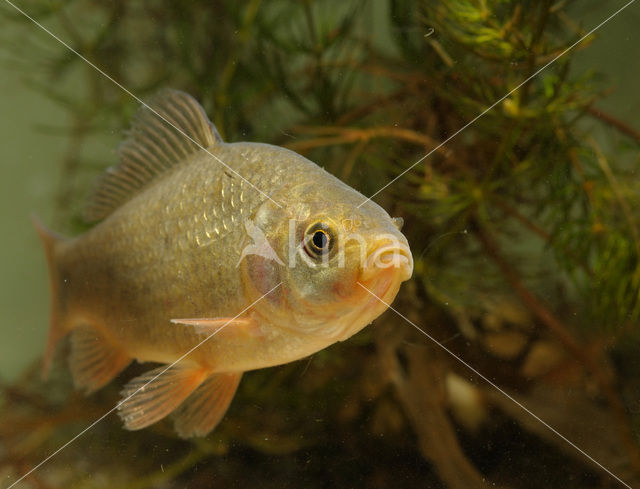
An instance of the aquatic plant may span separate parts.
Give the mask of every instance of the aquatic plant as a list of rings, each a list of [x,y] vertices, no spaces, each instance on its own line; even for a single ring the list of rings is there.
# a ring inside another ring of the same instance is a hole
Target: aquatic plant
[[[170,1],[54,2],[35,0],[20,6],[138,97],[145,99],[161,87],[181,88],[201,100],[225,139],[273,142],[297,150],[369,196],[403,173],[376,197],[393,215],[401,215],[416,259],[415,277],[393,307],[631,485],[640,481],[636,367],[640,309],[640,183],[637,172],[640,133],[597,108],[605,87],[595,75],[572,70],[572,53],[588,47],[591,37],[563,55],[587,31],[572,22],[567,9],[582,2],[491,0],[290,1]],[[358,336],[302,362],[248,375],[227,418],[210,437],[191,443],[176,439],[166,427],[135,433],[123,432],[117,419],[108,417],[27,480],[35,487],[179,487],[244,486],[259,481],[262,487],[305,486],[393,487],[443,484],[451,488],[482,487],[489,481],[512,487],[539,487],[539,480],[563,487],[601,486],[611,477],[391,311]],[[51,128],[69,140],[56,206],[58,226],[74,233],[84,228],[79,211],[92,179],[114,160],[96,147],[114,146],[139,102],[53,39],[30,33],[37,28],[29,24],[30,34],[17,40],[7,62],[29,74],[31,85],[69,110],[71,126]],[[2,471],[14,479],[113,406],[117,398],[114,385],[87,399],[72,394],[64,371],[53,384],[41,384],[33,372],[4,389],[0,438]],[[627,138],[616,147],[605,149],[585,121],[595,118]],[[30,22],[9,6],[3,10],[4,22]]]

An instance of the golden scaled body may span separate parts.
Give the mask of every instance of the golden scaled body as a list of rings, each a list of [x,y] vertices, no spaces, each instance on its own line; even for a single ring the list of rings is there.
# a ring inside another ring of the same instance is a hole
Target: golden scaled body
[[[46,371],[56,342],[70,332],[72,345],[70,365],[76,386],[91,392],[107,383],[133,360],[167,364],[129,382],[119,411],[128,429],[144,428],[174,411],[176,428],[182,436],[204,435],[216,426],[226,410],[244,371],[290,362],[313,353],[362,329],[387,307],[365,290],[364,285],[388,304],[394,299],[401,282],[411,275],[412,261],[407,242],[385,211],[343,183],[307,159],[283,148],[255,143],[225,144],[195,100],[182,92],[166,91],[136,117],[128,140],[120,147],[120,165],[106,172],[87,208],[87,219],[101,221],[88,232],[71,240],[59,239],[39,227],[49,261],[52,289],[52,320],[45,360]]]

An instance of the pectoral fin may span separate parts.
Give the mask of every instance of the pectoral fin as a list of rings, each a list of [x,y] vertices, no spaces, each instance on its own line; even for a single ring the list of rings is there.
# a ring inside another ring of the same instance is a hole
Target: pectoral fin
[[[109,342],[97,329],[90,327],[81,327],[73,331],[71,335],[71,354],[69,360],[70,369],[76,389],[84,389],[88,394],[105,385],[131,362],[131,358],[119,348]]]
[[[243,373],[221,373],[212,375],[197,388],[175,412],[175,428],[177,433],[184,438],[207,435],[220,421],[230,405]]]
[[[175,365],[170,367],[163,366],[155,369],[131,380],[122,391],[123,400],[118,406],[119,415],[124,422],[126,429],[135,430],[144,428],[162,419],[175,409],[195,390],[201,385],[208,375],[208,371],[200,367]]]
[[[179,324],[193,327],[196,332],[205,336],[219,335],[232,335],[241,334],[249,336],[261,336],[261,331],[258,322],[251,318],[244,317],[242,318],[195,318],[173,319],[170,321],[175,324]]]

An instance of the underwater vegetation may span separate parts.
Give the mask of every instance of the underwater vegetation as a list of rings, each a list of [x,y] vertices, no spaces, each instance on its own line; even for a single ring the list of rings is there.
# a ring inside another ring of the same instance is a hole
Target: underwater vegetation
[[[109,385],[88,397],[75,393],[64,362],[70,345],[56,356],[50,381],[39,380],[40,364],[28,369],[19,379],[2,385],[0,412],[0,481],[6,488],[71,439],[75,440],[15,486],[24,488],[395,487],[619,487],[640,485],[640,359],[640,132],[597,106],[609,86],[596,72],[577,71],[571,62],[577,50],[587,50],[598,34],[576,44],[592,27],[575,22],[571,15],[588,1],[435,0],[345,1],[119,1],[103,2],[34,0],[15,4],[143,101],[169,86],[189,93],[199,100],[225,141],[270,142],[299,152],[402,219],[414,260],[414,273],[388,311],[357,335],[298,362],[246,373],[224,420],[208,437],[183,440],[164,421],[137,433],[125,431],[113,412],[121,385],[149,369],[134,363]],[[140,103],[60,43],[41,32],[2,46],[4,65],[28,74],[29,85],[68,110],[70,124],[47,129],[68,140],[52,226],[74,236],[90,227],[82,220],[82,207],[96,177],[116,162],[113,151]],[[10,5],[2,5],[1,22],[39,28]],[[603,128],[617,137],[605,145],[593,127]]]

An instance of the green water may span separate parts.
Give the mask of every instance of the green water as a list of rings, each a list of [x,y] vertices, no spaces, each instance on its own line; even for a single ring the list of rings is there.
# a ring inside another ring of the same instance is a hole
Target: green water
[[[194,480],[203,472],[201,487],[210,487],[210,481],[233,480],[234,487],[274,487],[285,478],[294,487],[421,487],[395,477],[405,472],[418,480],[435,480],[417,440],[432,437],[413,427],[408,406],[434,406],[419,399],[423,393],[439,392],[437,383],[453,372],[462,387],[483,386],[473,374],[433,346],[425,337],[411,336],[397,348],[398,364],[419,365],[426,381],[403,399],[399,389],[366,362],[380,346],[370,328],[364,334],[291,366],[248,373],[228,416],[205,443],[189,444],[170,438],[161,426],[133,433],[125,431],[115,415],[108,417],[51,462],[49,476],[73,471],[87,480],[72,487],[99,487],[100,474],[139,480],[126,487],[191,487],[176,475],[181,469],[169,465],[184,463]],[[4,62],[14,43],[29,40],[47,46],[58,42],[27,21],[19,25],[0,15],[0,220],[2,239],[0,246],[0,381],[16,379],[27,366],[36,363],[43,350],[48,324],[49,294],[46,264],[29,216],[35,214],[52,229],[63,229],[60,209],[55,210],[65,156],[70,151],[65,110],[25,83],[27,79],[87,89],[87,73],[77,68],[53,83],[38,58],[24,59],[20,69]],[[573,381],[569,367],[566,379],[542,376],[533,380],[519,371],[508,377],[513,364],[483,357],[457,331],[452,335],[437,323],[448,303],[412,309],[410,302],[420,276],[402,287],[410,292],[396,307],[541,417],[616,473],[626,447],[612,434],[618,427],[600,412],[608,408],[590,374]],[[589,470],[606,480],[607,475],[491,387],[485,390],[474,408],[489,419],[482,432],[453,423],[443,402],[441,426],[450,426],[472,463],[488,473],[510,473],[527,488],[529,474],[554,475],[562,484],[548,478],[538,487],[564,487],[568,473],[575,487],[591,487]],[[640,132],[640,0],[599,30],[591,41],[571,52],[573,73],[597,72],[607,92],[594,106]],[[7,452],[14,457],[14,472],[0,472],[0,489],[5,480],[13,481],[114,406],[123,383],[118,381],[86,399],[66,391],[70,405],[25,415],[21,425],[8,416],[23,409],[19,395],[0,416],[0,462]],[[629,431],[640,440],[640,388],[636,346],[630,342],[628,357],[607,357],[629,416]],[[86,139],[82,152],[88,159],[75,189],[89,188],[92,166],[116,163],[114,150],[122,134],[106,130]],[[576,0],[566,12],[567,19],[587,32],[625,3]],[[595,137],[613,164],[628,137],[588,116],[582,133]],[[369,11],[372,24],[383,24],[392,2],[381,2]],[[411,327],[389,312],[379,322],[380,326]],[[388,31],[371,29],[376,42],[392,45],[393,37]],[[43,452],[21,453],[23,440],[47,447]],[[37,390],[43,397],[55,391],[55,379]],[[541,245],[524,240],[507,244],[513,248]],[[407,356],[414,351],[425,351],[423,364]],[[531,395],[537,385],[548,389],[549,397]],[[357,483],[326,483],[338,473],[346,479]],[[606,331],[596,338],[606,344],[612,336]],[[540,296],[552,299],[557,290],[550,288]],[[229,141],[242,140],[242,134],[225,134]],[[465,240],[467,231],[446,233],[439,236],[458,235]],[[54,429],[39,423],[50,415]],[[560,311],[572,324],[574,311]],[[588,340],[576,333],[581,345],[592,347]],[[104,487],[121,487],[105,477]],[[633,158],[632,164],[640,168],[636,146]],[[550,255],[533,253],[534,259],[546,260]],[[0,14],[11,8],[0,1]],[[68,32],[53,23],[53,32]],[[389,126],[396,123],[391,117],[381,123]],[[174,70],[172,59],[162,62]],[[533,346],[550,347],[542,340]],[[36,487],[27,480],[22,488]],[[99,26],[105,19],[91,18]],[[419,316],[427,308],[432,316]],[[46,127],[60,128],[55,135]],[[418,171],[402,178],[419,177]],[[504,481],[487,478],[498,486]],[[169,25],[174,19],[168,15],[164,20]],[[435,418],[425,417],[424,427]],[[89,22],[79,28],[94,29]],[[102,101],[95,112],[102,115]],[[400,169],[407,161],[394,162]],[[319,485],[304,485],[314,479]]]
[[[36,125],[59,124],[65,115],[55,104],[25,87],[23,76],[18,72],[2,67],[0,71],[0,143],[2,150],[0,173],[0,225],[2,230],[0,297],[0,311],[2,318],[2,338],[0,342],[0,374],[4,379],[15,377],[25,366],[34,361],[42,350],[48,322],[48,286],[44,259],[29,216],[35,212],[45,223],[49,220],[60,168],[60,161],[63,156],[64,138],[42,134]]]
[[[0,299],[0,309],[3,324],[0,345],[0,375],[4,378],[12,378],[41,353],[47,328],[48,292],[46,267],[37,238],[30,223],[30,215],[35,212],[46,223],[50,223],[55,192],[59,184],[59,173],[67,142],[64,137],[48,134],[42,130],[42,126],[64,126],[65,111],[24,84],[25,74],[0,64],[0,144],[2,148],[2,163],[0,167],[0,224],[2,229]],[[640,68],[640,4],[632,6],[601,29],[590,45],[582,48],[575,56],[574,66],[577,71],[588,69],[601,73],[606,79],[611,91],[606,99],[600,100],[597,106],[640,130],[640,95],[638,91],[638,79]],[[612,12],[609,2],[594,2],[580,2],[574,7],[575,21],[590,29]],[[23,24],[17,28],[13,24],[8,31],[3,28],[2,41],[6,45],[8,39],[36,36],[46,43],[57,43],[32,24]],[[603,131],[604,137],[618,138],[614,131]],[[37,71],[42,68],[34,65],[32,70]],[[7,22],[0,18],[0,25]]]

